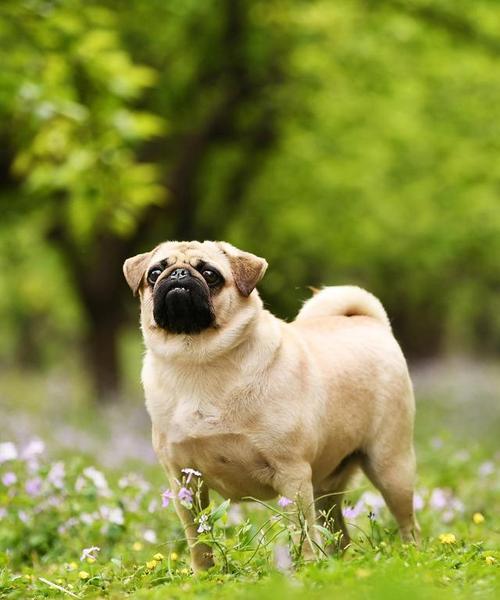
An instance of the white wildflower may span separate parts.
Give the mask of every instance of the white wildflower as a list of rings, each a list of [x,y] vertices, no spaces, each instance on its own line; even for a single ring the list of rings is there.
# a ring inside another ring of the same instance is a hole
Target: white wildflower
[[[152,544],[158,543],[157,542],[157,536],[155,531],[151,529],[148,529],[143,532],[143,539],[148,542]]]
[[[117,507],[101,506],[100,513],[103,519],[107,520],[108,522],[113,523],[119,525],[124,525],[124,516],[123,512],[121,508]]]
[[[200,533],[207,532],[211,530],[211,527],[208,522],[208,515],[201,515],[199,518],[197,532]]]
[[[0,443],[0,464],[9,460],[14,460],[17,458],[18,454],[16,446],[11,442]]]
[[[61,489],[64,487],[65,467],[63,462],[60,461],[53,463],[53,464],[47,476],[47,480],[56,488]]]

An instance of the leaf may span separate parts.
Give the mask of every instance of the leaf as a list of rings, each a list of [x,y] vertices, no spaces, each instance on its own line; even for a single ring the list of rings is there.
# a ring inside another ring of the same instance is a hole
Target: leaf
[[[227,511],[229,507],[230,503],[230,499],[227,499],[221,504],[212,511],[210,515],[210,521],[212,524],[214,523],[222,517]]]

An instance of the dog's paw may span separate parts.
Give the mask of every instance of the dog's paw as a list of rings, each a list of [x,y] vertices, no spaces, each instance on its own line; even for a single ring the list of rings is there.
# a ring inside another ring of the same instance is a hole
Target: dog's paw
[[[214,566],[213,555],[211,551],[206,551],[194,554],[193,554],[191,558],[191,567],[194,574],[200,573],[206,571]]]

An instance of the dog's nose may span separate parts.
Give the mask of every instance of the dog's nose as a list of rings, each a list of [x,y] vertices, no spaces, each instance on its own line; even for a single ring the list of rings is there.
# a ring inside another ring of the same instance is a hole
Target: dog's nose
[[[170,274],[169,278],[173,280],[179,280],[184,278],[190,276],[190,272],[187,269],[183,268],[177,268]]]

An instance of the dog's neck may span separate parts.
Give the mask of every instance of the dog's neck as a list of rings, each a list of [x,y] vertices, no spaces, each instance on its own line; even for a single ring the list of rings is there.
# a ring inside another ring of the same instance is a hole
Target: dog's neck
[[[182,369],[189,365],[198,368],[210,368],[230,363],[232,369],[250,369],[249,357],[254,357],[261,369],[267,358],[270,362],[281,345],[282,331],[282,321],[263,308],[260,298],[256,296],[255,300],[234,315],[230,322],[226,323],[221,327],[205,331],[195,335],[165,335],[161,330],[152,334],[143,330],[148,352],[154,356],[154,360],[171,366],[175,369]]]

